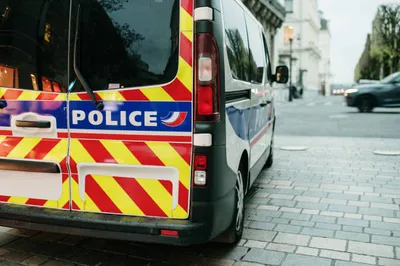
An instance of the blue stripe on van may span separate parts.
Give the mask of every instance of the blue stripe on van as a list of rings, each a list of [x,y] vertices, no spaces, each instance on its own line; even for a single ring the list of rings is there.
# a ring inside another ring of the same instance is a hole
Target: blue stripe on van
[[[231,106],[226,108],[226,112],[228,116],[229,121],[238,137],[244,140],[250,140],[257,136],[272,118],[265,113],[260,113],[263,109],[259,106],[243,109],[239,109],[233,106]]]
[[[66,101],[56,101],[58,100],[50,101],[39,101],[41,100],[33,101],[11,100],[7,100],[7,107],[1,110],[0,111],[0,127],[11,127],[11,120],[12,116],[20,115],[20,114],[32,112],[39,115],[48,116],[52,116],[56,118],[57,122],[57,129],[67,129],[67,124]]]
[[[70,101],[70,128],[82,130],[115,130],[138,131],[186,132],[192,132],[192,102],[122,102],[104,101],[105,106],[104,111],[98,111],[92,103],[88,101]],[[57,120],[57,129],[68,129],[66,111],[67,101],[7,101],[7,102],[7,107],[0,111],[0,127],[11,127],[11,117],[17,115],[30,112],[46,116],[54,116]],[[172,114],[176,115],[176,119],[171,118]]]

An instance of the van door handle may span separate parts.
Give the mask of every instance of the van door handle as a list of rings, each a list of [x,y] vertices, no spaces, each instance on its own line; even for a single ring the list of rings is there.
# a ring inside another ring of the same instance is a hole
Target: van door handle
[[[4,159],[0,158],[0,170],[13,171],[29,172],[42,173],[61,173],[61,169],[56,163],[30,161],[11,159]]]
[[[51,122],[49,121],[33,121],[17,120],[15,126],[16,124],[16,127],[34,128],[50,128],[51,126]]]
[[[262,107],[264,107],[271,103],[271,101],[267,101],[262,103],[259,105]]]

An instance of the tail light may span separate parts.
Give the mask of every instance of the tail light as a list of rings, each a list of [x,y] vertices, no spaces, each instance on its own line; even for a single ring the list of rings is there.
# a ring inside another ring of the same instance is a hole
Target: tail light
[[[219,71],[220,67],[219,62],[218,48],[214,37],[208,33],[201,33],[196,35],[195,50],[196,50],[195,57],[195,65],[194,69],[195,81],[195,103],[196,109],[195,121],[216,121],[220,119],[220,99],[219,76]]]
[[[205,186],[207,183],[207,171],[206,173],[207,167],[207,157],[204,155],[200,155],[196,154],[194,157],[194,184],[197,186]]]

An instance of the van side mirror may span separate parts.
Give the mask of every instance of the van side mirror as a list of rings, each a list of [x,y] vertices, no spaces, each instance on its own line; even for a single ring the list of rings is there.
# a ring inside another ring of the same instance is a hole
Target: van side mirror
[[[289,76],[289,71],[287,66],[278,66],[277,65],[276,70],[274,77],[274,80],[275,82],[283,84],[288,82]]]

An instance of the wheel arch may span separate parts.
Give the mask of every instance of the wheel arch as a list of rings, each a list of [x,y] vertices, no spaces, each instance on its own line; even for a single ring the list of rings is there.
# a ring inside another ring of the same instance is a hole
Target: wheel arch
[[[363,98],[367,97],[373,100],[373,105],[374,107],[378,107],[379,106],[379,102],[378,98],[373,94],[371,93],[365,93],[363,94],[358,96],[357,98],[356,105],[358,106]]]
[[[243,180],[245,188],[245,192],[246,194],[249,187],[249,180],[250,182],[249,173],[250,175],[249,166],[249,156],[247,150],[244,150],[242,154],[239,165],[239,169],[243,169],[243,173],[241,173],[246,175],[244,177],[243,175]]]

